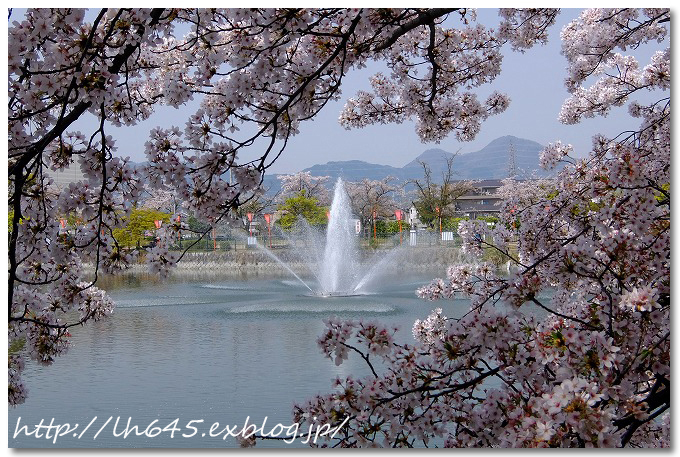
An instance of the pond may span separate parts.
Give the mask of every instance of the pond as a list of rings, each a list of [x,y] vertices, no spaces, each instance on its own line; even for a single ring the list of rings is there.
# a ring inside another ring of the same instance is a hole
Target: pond
[[[360,359],[355,357],[338,367],[321,353],[316,342],[324,328],[323,319],[334,315],[354,319],[362,318],[400,326],[397,341],[413,343],[411,328],[414,321],[426,317],[433,308],[442,307],[446,316],[460,315],[468,309],[466,300],[450,300],[432,303],[415,297],[415,290],[445,272],[440,271],[407,277],[396,276],[382,280],[365,295],[342,297],[309,296],[305,287],[294,278],[273,276],[221,276],[219,271],[208,275],[178,276],[162,281],[147,275],[129,275],[100,282],[117,303],[114,314],[107,319],[73,329],[72,348],[48,368],[28,361],[22,378],[30,391],[26,403],[8,411],[9,447],[204,447],[217,448],[238,446],[234,437],[210,436],[209,427],[217,422],[221,431],[226,425],[243,427],[245,423],[260,425],[266,417],[267,428],[292,424],[292,405],[316,394],[330,392],[332,380],[338,376],[368,374]],[[55,440],[14,433],[18,426],[28,425],[30,432],[42,420],[44,424],[80,424],[73,433],[64,433]],[[150,437],[133,432],[124,437],[121,432],[136,425],[141,432],[151,423],[162,428],[176,420],[181,431]],[[289,445],[278,441],[263,441],[257,447],[289,447],[306,446],[299,441]],[[190,420],[196,429],[186,428]]]

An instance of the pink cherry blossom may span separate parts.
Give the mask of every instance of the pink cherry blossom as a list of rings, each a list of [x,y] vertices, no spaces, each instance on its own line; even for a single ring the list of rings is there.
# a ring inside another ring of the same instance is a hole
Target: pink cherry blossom
[[[120,247],[113,233],[146,191],[170,190],[188,211],[214,224],[232,220],[239,205],[258,195],[264,174],[304,123],[339,96],[345,74],[377,60],[389,69],[370,78],[371,89],[351,96],[339,117],[345,128],[412,120],[421,141],[438,142],[452,134],[461,141],[474,140],[484,120],[506,110],[510,99],[504,94],[476,89],[493,83],[499,72],[504,44],[520,52],[546,40],[556,9],[501,9],[498,28],[478,24],[473,11],[460,9],[108,9],[85,14],[81,9],[29,9],[22,17],[11,17],[8,31],[9,347],[26,346],[9,357],[9,404],[21,404],[28,394],[21,378],[25,355],[48,365],[70,347],[69,327],[108,316],[114,305],[95,285],[98,274],[123,269],[140,254]],[[332,390],[295,406],[294,420],[338,425],[350,418],[331,445],[348,447],[433,445],[481,447],[519,447],[670,446],[670,48],[655,49],[647,63],[630,50],[666,42],[670,34],[669,9],[588,9],[562,29],[562,52],[567,61],[566,87],[570,94],[557,115],[567,125],[606,114],[625,104],[633,122],[616,137],[594,136],[591,151],[573,151],[569,144],[555,141],[541,154],[544,167],[566,162],[554,180],[507,181],[499,193],[505,200],[495,228],[471,220],[458,228],[467,254],[481,256],[490,251],[508,258],[509,276],[482,262],[450,267],[445,277],[417,290],[426,299],[469,298],[469,310],[455,320],[438,309],[413,325],[414,344],[400,342],[396,329],[373,322],[327,319],[319,348],[338,365],[356,355],[367,365],[369,376],[338,378]],[[144,149],[149,163],[139,168],[120,156],[109,125],[130,126],[151,118],[159,105],[184,108],[194,98],[199,107],[173,126],[153,128]],[[144,254],[152,272],[165,275],[180,256],[169,249],[179,224],[160,229],[158,244]],[[45,171],[78,166],[84,179],[59,190]],[[75,122],[89,115],[98,121],[89,131],[77,132]],[[61,216],[77,220],[66,229],[58,222]],[[179,25],[189,30],[184,37],[174,31]]]

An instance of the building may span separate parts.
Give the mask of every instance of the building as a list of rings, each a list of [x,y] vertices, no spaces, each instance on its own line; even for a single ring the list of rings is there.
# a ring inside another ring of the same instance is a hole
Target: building
[[[503,184],[502,180],[498,179],[481,180],[477,185],[474,190],[458,198],[455,204],[455,212],[460,217],[468,217],[471,219],[487,216],[495,216],[500,213],[502,198],[497,195],[497,191]]]
[[[53,185],[58,189],[62,189],[68,187],[72,183],[81,181],[85,179],[84,175],[82,172],[78,163],[74,163],[59,171],[55,171],[46,166],[43,172],[53,179],[54,183]]]

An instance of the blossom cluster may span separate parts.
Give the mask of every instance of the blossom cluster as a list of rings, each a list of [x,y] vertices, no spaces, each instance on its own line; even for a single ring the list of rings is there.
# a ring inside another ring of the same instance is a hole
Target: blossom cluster
[[[482,102],[471,88],[492,82],[499,74],[502,57],[501,48],[508,41],[517,49],[526,49],[546,39],[546,28],[554,22],[557,11],[549,9],[537,9],[524,12],[517,10],[502,10],[503,20],[497,31],[466,19],[461,27],[456,29],[445,27],[439,23],[432,23],[428,29],[414,28],[401,38],[402,46],[382,49],[377,57],[385,60],[391,71],[389,75],[379,73],[370,79],[372,92],[362,91],[348,100],[340,118],[341,124],[348,128],[364,126],[377,123],[400,123],[407,119],[415,119],[417,132],[422,141],[438,142],[453,132],[460,141],[471,141],[480,130],[481,123],[490,116],[503,112],[509,104],[509,97],[495,91]]]
[[[375,217],[393,217],[394,208],[400,206],[396,202],[399,196],[403,195],[403,188],[396,184],[393,177],[388,176],[380,180],[374,180],[365,178],[360,181],[344,183],[348,195],[353,213],[361,219],[362,225],[367,226],[372,225]]]
[[[506,109],[510,99],[495,92],[482,101],[473,88],[493,82],[499,72],[504,44],[521,51],[544,41],[557,12],[551,9],[503,10],[497,30],[477,24],[471,11],[457,10],[460,22],[443,9],[105,9],[87,16],[82,9],[32,9],[8,28],[9,323],[9,403],[22,403],[27,391],[21,378],[25,355],[47,365],[69,347],[70,327],[111,314],[114,304],[93,285],[100,274],[125,268],[136,256],[118,245],[113,232],[138,202],[143,189],[171,190],[190,212],[213,223],[233,218],[233,211],[257,193],[265,173],[303,123],[339,96],[344,74],[373,60],[386,62],[389,72],[371,77],[372,92],[360,92],[348,101],[339,119],[346,128],[413,119],[422,141],[438,141],[453,133],[460,140],[473,140],[484,120]],[[562,31],[563,53],[568,62],[567,87],[571,94],[559,114],[565,124],[608,113],[643,91],[659,95],[653,103],[631,101],[628,112],[641,124],[616,138],[595,136],[591,153],[561,169],[555,181],[508,182],[502,193],[508,197],[496,227],[471,222],[459,225],[466,251],[477,255],[493,249],[508,257],[510,276],[502,276],[485,263],[449,268],[446,277],[418,290],[427,299],[470,296],[470,311],[455,320],[437,312],[414,326],[415,345],[398,344],[393,330],[375,323],[329,320],[319,347],[339,365],[355,353],[366,362],[371,375],[337,379],[334,393],[320,395],[295,408],[295,420],[338,424],[351,417],[334,445],[351,446],[437,444],[453,446],[591,446],[668,444],[670,393],[670,129],[670,49],[657,51],[644,67],[626,51],[668,39],[670,14],[667,9],[587,9]],[[138,168],[118,155],[109,125],[129,126],[151,117],[158,105],[180,107],[197,97],[200,105],[181,125],[153,129],[145,146],[148,164]],[[146,256],[152,270],[165,275],[178,258],[169,250],[179,224],[159,231],[159,242]],[[63,188],[56,187],[48,172],[78,166],[84,178]],[[547,168],[567,158],[571,148],[555,143],[544,152],[542,161]],[[76,121],[91,115],[98,122],[85,134],[75,129]],[[175,36],[176,24],[190,28],[185,37]],[[94,281],[83,281],[86,272],[94,274]],[[248,147],[260,151],[255,160]]]
[[[395,72],[384,85],[399,91],[409,111],[398,116],[419,118],[418,133],[425,139],[439,138],[455,128],[461,138],[473,139],[481,119],[505,109],[508,99],[495,93],[483,105],[467,87],[491,82],[498,72],[501,42],[492,31],[474,23],[474,12],[458,9],[461,27],[443,25],[450,10],[404,9],[182,9],[111,8],[88,12],[71,8],[43,8],[11,13],[8,34],[8,163],[10,222],[9,258],[10,324],[24,329],[10,334],[11,342],[26,341],[36,345],[27,352],[40,359],[51,358],[63,348],[68,326],[108,312],[109,302],[93,294],[78,322],[61,322],[73,296],[92,286],[100,274],[125,269],[139,254],[120,247],[114,234],[144,193],[170,193],[189,212],[212,224],[233,221],[235,209],[256,196],[265,171],[284,150],[289,138],[298,132],[300,123],[313,117],[330,101],[338,99],[344,75],[371,60],[386,60]],[[148,163],[138,167],[120,156],[109,126],[130,126],[151,118],[159,104],[179,108],[198,98],[198,107],[177,125],[153,128],[144,147]],[[169,251],[170,242],[160,242],[145,256],[152,272],[166,274],[179,257]],[[79,167],[84,178],[59,189],[49,173]],[[373,112],[353,115],[355,125],[362,125],[375,116]],[[83,275],[94,266],[94,282],[81,287]],[[430,74],[426,81],[417,78],[411,63]],[[182,225],[174,223],[162,237],[173,238]],[[515,25],[531,38],[533,23]],[[389,119],[394,108],[386,105],[378,118]],[[252,147],[260,151],[256,159],[244,152]],[[10,395],[12,405],[22,400],[22,395]],[[376,88],[385,79],[377,74],[373,79]],[[96,120],[90,128],[87,122],[75,122],[87,118]],[[183,37],[175,31],[181,27],[188,31]],[[390,99],[389,89],[378,96]],[[36,305],[18,306],[34,300]],[[37,336],[28,339],[29,329]]]
[[[317,200],[322,205],[326,205],[330,203],[330,194],[326,186],[330,176],[312,176],[310,171],[304,171],[291,175],[279,175],[278,178],[281,182],[281,191],[278,197],[282,202],[289,198],[295,196],[304,191],[306,196]]]
[[[572,147],[556,141],[542,153],[542,163],[549,169],[564,161],[555,179],[518,182],[508,179],[499,193],[505,198],[498,223],[493,227],[474,221],[459,224],[459,233],[468,252],[481,257],[488,250],[502,253],[508,261],[508,272],[501,272],[482,262],[449,267],[446,277],[419,289],[417,295],[431,300],[468,297],[470,303],[467,312],[438,309],[413,325],[414,346],[396,343],[379,358],[369,356],[356,331],[362,324],[334,321],[321,341],[324,353],[331,354],[341,343],[343,359],[355,351],[369,364],[371,374],[359,379],[351,377],[336,380],[334,392],[316,397],[294,409],[295,418],[323,417],[338,422],[349,415],[350,420],[333,446],[409,446],[536,447],[670,447],[670,101],[667,95],[671,58],[667,51],[653,53],[650,65],[641,68],[633,58],[612,52],[616,47],[624,51],[666,36],[669,10],[638,10],[588,10],[562,31],[564,53],[569,62],[571,95],[562,108],[562,121],[570,124],[588,116],[603,115],[638,91],[651,90],[659,96],[652,103],[632,102],[628,110],[641,124],[616,138],[594,137],[591,154],[579,160],[570,158]],[[588,76],[594,76],[589,87],[581,87]],[[530,16],[505,13],[528,20]],[[612,77],[611,67],[622,73]]]

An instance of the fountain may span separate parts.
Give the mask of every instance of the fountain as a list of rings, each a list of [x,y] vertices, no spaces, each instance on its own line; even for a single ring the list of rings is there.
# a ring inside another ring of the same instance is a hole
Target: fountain
[[[387,254],[379,253],[367,262],[362,262],[360,249],[353,222],[349,199],[344,187],[343,181],[340,177],[336,183],[329,215],[329,220],[324,241],[319,232],[303,220],[299,221],[297,229],[298,236],[286,235],[291,245],[295,245],[297,240],[302,238],[304,247],[301,253],[307,267],[318,283],[317,287],[313,287],[305,281],[284,262],[268,249],[258,244],[258,247],[280,264],[316,296],[329,297],[364,295],[368,293],[366,286],[384,270],[388,262],[396,257],[398,249],[392,249]]]

